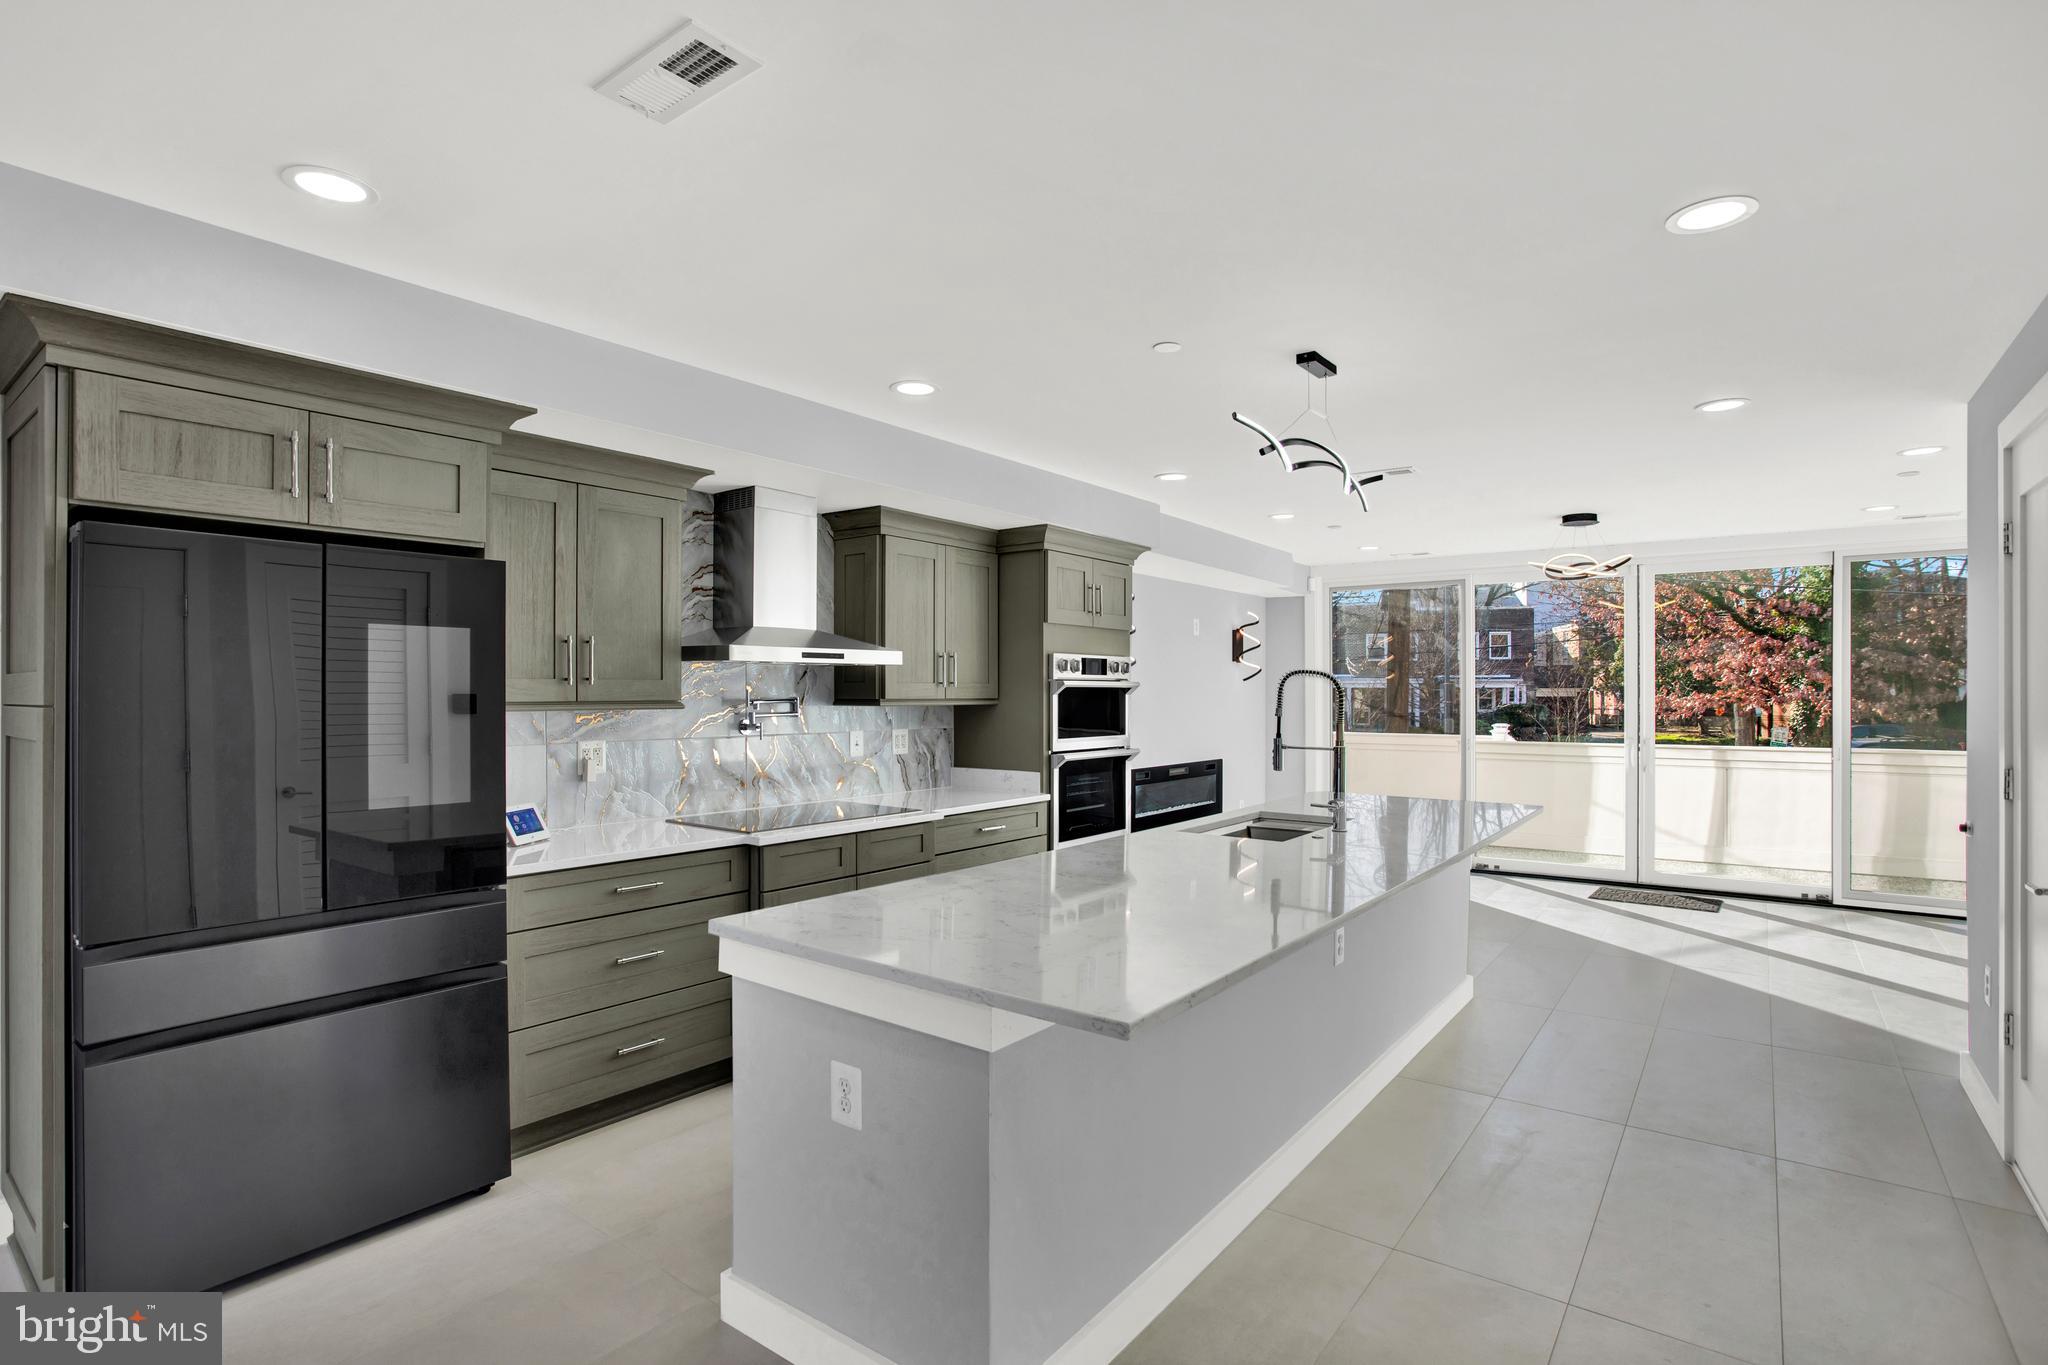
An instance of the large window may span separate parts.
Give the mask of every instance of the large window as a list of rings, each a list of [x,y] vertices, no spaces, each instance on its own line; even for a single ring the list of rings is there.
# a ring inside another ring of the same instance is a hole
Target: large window
[[[1342,682],[1346,698],[1347,786],[1350,791],[1457,798],[1462,792],[1460,592],[1456,584],[1341,590],[1332,593],[1332,671]]]
[[[1854,894],[1960,902],[1964,895],[1964,841],[1956,826],[1966,818],[1965,772],[1967,559],[1959,554],[1853,559],[1848,564],[1850,661],[1848,715],[1849,884]]]
[[[1542,579],[1531,582],[1481,582],[1474,586],[1475,628],[1488,647],[1475,676],[1475,795],[1481,799],[1540,804],[1545,811],[1494,851],[1501,857],[1520,861],[1614,868],[1625,867],[1627,850],[1627,754],[1624,745],[1624,596],[1619,579],[1560,582]]]

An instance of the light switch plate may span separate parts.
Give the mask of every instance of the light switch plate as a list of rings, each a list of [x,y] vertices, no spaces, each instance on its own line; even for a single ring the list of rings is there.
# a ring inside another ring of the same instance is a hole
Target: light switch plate
[[[897,756],[909,755],[910,749],[910,736],[907,728],[895,728],[892,737],[893,754]]]
[[[848,748],[849,756],[857,758],[864,756],[866,749],[864,732],[857,730],[849,732],[849,741]]]

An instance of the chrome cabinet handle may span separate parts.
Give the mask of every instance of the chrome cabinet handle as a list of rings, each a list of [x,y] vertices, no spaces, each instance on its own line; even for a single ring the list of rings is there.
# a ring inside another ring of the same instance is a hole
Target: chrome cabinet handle
[[[957,654],[948,651],[947,658],[947,681],[949,685],[957,684]]]
[[[290,497],[295,500],[301,497],[301,433],[295,428],[290,434],[291,458],[290,487]]]
[[[324,441],[325,459],[325,501],[331,506],[336,502],[335,473],[335,440],[330,436]]]
[[[559,638],[560,656],[560,675],[561,680],[573,682],[572,646],[570,637],[564,636]]]
[[[1007,823],[979,827],[977,832],[995,832],[1007,829]]]
[[[651,882],[613,887],[613,894],[621,894],[658,888],[664,885],[664,881],[653,881]]]
[[[596,681],[595,664],[595,636],[586,636],[586,660],[585,681],[586,685],[594,685]]]
[[[615,1057],[623,1057],[658,1045],[666,1041],[665,1037],[658,1037],[651,1040],[621,1048],[615,1051]]]
[[[615,959],[615,965],[625,965],[636,962],[656,958],[665,954],[665,949],[659,949],[622,957]]]

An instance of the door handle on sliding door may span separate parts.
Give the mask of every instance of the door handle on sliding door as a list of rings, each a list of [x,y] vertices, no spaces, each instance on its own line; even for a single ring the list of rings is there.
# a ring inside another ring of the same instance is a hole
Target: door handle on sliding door
[[[2039,897],[2048,897],[2048,887],[2042,887],[2023,882],[2022,887],[2025,892],[2031,895]]]

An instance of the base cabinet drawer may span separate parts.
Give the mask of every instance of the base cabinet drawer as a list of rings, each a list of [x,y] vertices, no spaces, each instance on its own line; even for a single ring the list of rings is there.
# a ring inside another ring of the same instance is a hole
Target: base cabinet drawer
[[[731,1056],[730,980],[723,977],[700,985],[514,1032],[510,1036],[511,1124],[515,1128],[724,1060]]]
[[[928,862],[935,851],[934,824],[928,822],[862,832],[856,835],[856,872],[861,876]]]
[[[949,816],[937,824],[935,852],[940,855],[1031,838],[1044,838],[1046,831],[1047,802],[1034,802],[1015,806]]]
[[[860,875],[855,880],[856,889],[864,890],[929,876],[933,870],[931,860],[919,863]]]
[[[513,878],[508,883],[507,928],[512,932],[747,891],[749,885],[751,849],[741,844],[726,848]]]
[[[735,895],[585,920],[507,935],[512,1028],[519,1029],[698,984],[717,976],[717,944],[708,927],[711,919],[747,909],[745,895]]]
[[[857,874],[856,835],[847,834],[769,845],[759,848],[759,887],[763,895],[762,904],[769,904],[766,894],[840,878],[849,878]]]
[[[980,866],[1015,858],[1031,856],[1047,851],[1044,837],[1039,837],[971,848],[940,854],[934,858],[931,870],[934,874]]]
[[[764,893],[759,897],[758,906],[763,909],[856,890],[859,884],[856,877],[845,877],[838,879]]]

